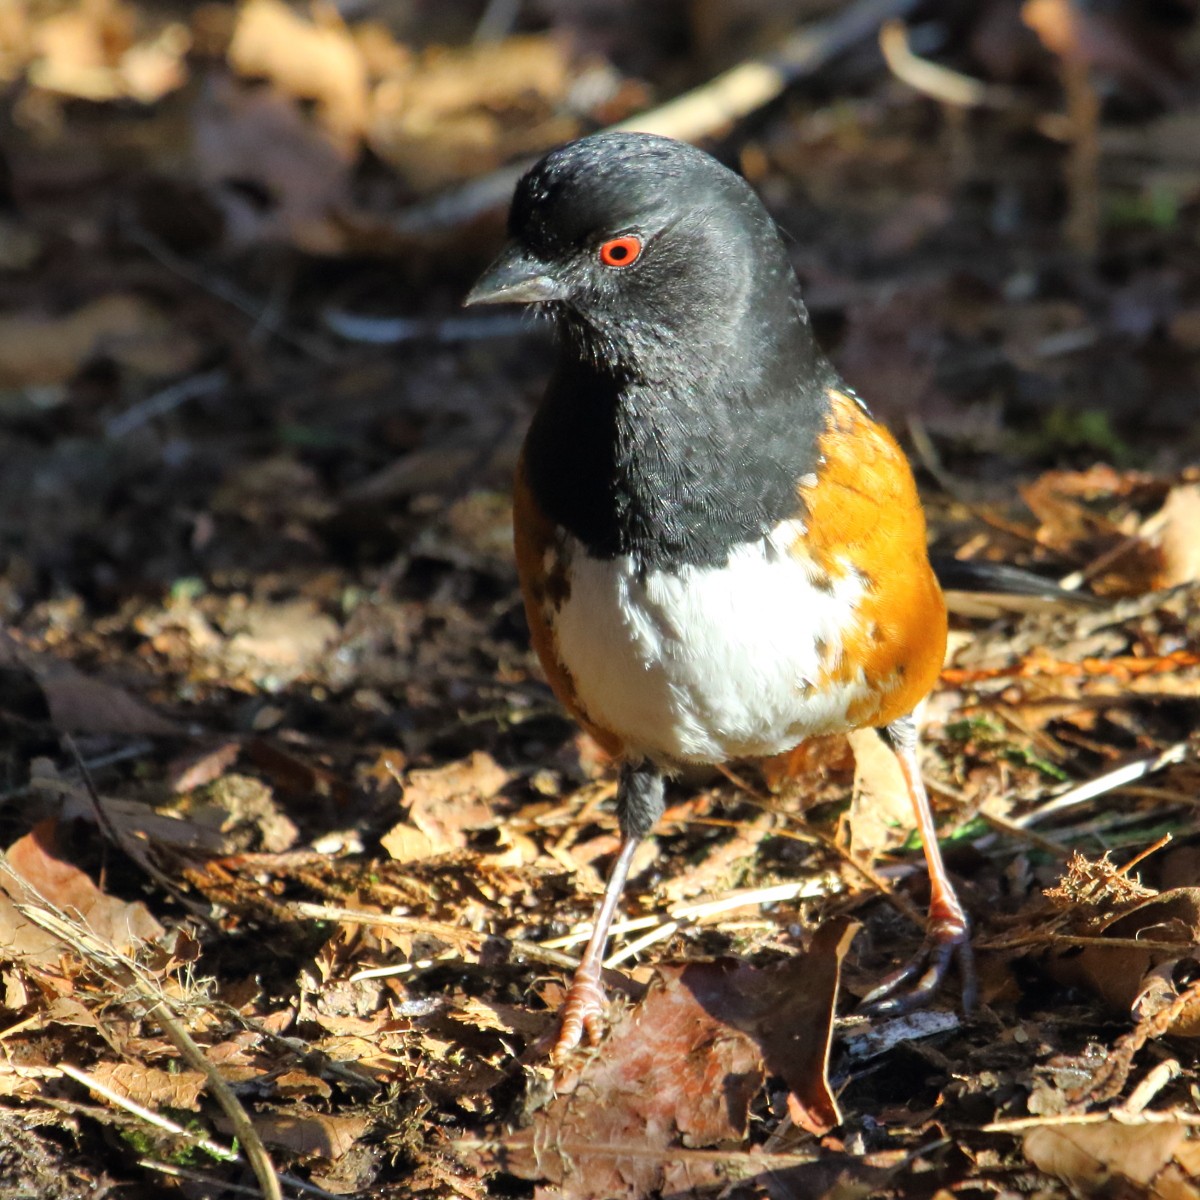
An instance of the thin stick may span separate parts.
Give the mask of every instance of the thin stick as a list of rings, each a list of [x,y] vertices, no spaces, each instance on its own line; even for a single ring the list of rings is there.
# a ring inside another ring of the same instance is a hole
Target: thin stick
[[[1127,949],[1150,952],[1181,954],[1189,948],[1187,943],[1180,941],[1174,942],[1133,937],[1128,938],[1054,933],[1050,932],[1037,932],[1013,936],[983,937],[976,939],[977,948],[991,950],[1006,950],[1040,945],[1069,947],[1074,948],[1092,946],[1108,949]]]
[[[538,327],[524,314],[490,314],[436,318],[371,316],[340,309],[328,309],[321,314],[322,321],[329,330],[345,340],[369,345],[393,345],[415,341],[426,341],[441,344],[454,344],[479,340],[508,338],[526,334]]]
[[[297,902],[284,907],[287,914],[318,920],[341,921],[367,925],[377,925],[441,937],[453,943],[469,942],[476,944],[492,941],[507,945],[513,952],[527,958],[561,968],[572,969],[578,966],[578,959],[543,947],[538,944],[493,933],[474,931],[446,923],[305,902]]]
[[[1170,746],[1158,755],[1137,760],[1070,789],[1044,804],[1034,811],[1018,819],[1015,823],[1021,826],[1031,825],[1068,808],[1076,806],[1171,765],[1185,761],[1189,752],[1189,742],[1179,742]]]
[[[235,1150],[193,1133],[177,1123],[120,1094],[97,1079],[67,1063],[59,1063],[56,1069],[63,1075],[73,1079],[110,1102],[151,1125],[173,1135],[181,1137],[203,1149],[214,1157],[227,1162],[239,1161],[239,1155]]]
[[[884,23],[879,34],[879,44],[888,66],[895,76],[917,91],[945,104],[960,107],[975,107],[988,103],[991,98],[991,89],[983,82],[914,54],[909,43],[906,24],[897,18]]]
[[[980,1132],[1014,1133],[1044,1126],[1061,1126],[1102,1124],[1110,1121],[1125,1125],[1136,1126],[1146,1124],[1175,1123],[1190,1125],[1200,1125],[1200,1113],[1177,1109],[1162,1111],[1144,1111],[1130,1115],[1119,1107],[1100,1112],[1048,1114],[996,1121],[979,1126]]]
[[[119,439],[152,419],[162,416],[189,401],[212,394],[222,389],[229,381],[229,375],[219,368],[184,378],[158,391],[115,416],[106,423],[105,432],[109,439]]]
[[[1134,1088],[1123,1104],[1119,1106],[1122,1112],[1134,1116],[1143,1112],[1150,1102],[1164,1087],[1181,1073],[1181,1066],[1178,1060],[1171,1058],[1157,1064]]]
[[[248,1186],[214,1179],[204,1173],[149,1159],[142,1159],[138,1165],[164,1174],[199,1182],[210,1188],[216,1188],[242,1195],[261,1196],[261,1190]],[[281,1173],[279,1179],[287,1186],[301,1192],[318,1197],[322,1200],[345,1200],[342,1196],[331,1192],[307,1181],[286,1173]]]
[[[278,1176],[263,1142],[240,1101],[212,1063],[208,1060],[176,1017],[164,995],[148,1008],[148,1014],[156,1020],[187,1062],[205,1076],[209,1090],[228,1118],[265,1196],[270,1200],[282,1200],[282,1193]],[[134,986],[139,986],[135,975]]]
[[[261,1196],[260,1190],[256,1187],[215,1179],[205,1173],[150,1159],[143,1159],[137,1164],[143,1168],[177,1178],[199,1183],[211,1190],[255,1197]]]
[[[828,894],[832,881],[824,876],[753,889],[741,889],[713,899],[674,905],[666,911],[666,917],[673,922],[698,921],[743,907]],[[540,943],[545,948],[561,948],[587,941],[591,931],[591,921],[583,923],[569,934]],[[658,915],[615,922],[610,931],[614,935],[652,927],[663,921],[663,915]]]
[[[157,984],[133,958],[121,953],[84,923],[65,912],[39,893],[36,888],[0,858],[0,868],[17,880],[28,899],[13,902],[20,914],[65,942],[86,962],[106,978],[135,995],[149,1018],[157,1021],[166,1035],[187,1062],[205,1076],[208,1088],[232,1124],[262,1190],[268,1200],[283,1200],[279,1181],[265,1147],[240,1101],[178,1020],[168,999]]]
[[[1141,851],[1127,863],[1118,870],[1118,875],[1128,876],[1132,870],[1148,858],[1167,846],[1172,840],[1172,834],[1166,833],[1155,842]]]

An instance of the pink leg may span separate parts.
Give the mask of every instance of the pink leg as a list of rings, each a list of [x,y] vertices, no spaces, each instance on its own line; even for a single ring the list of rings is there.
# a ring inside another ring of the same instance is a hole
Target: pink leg
[[[561,1012],[559,1031],[552,1052],[552,1059],[561,1059],[579,1044],[585,1035],[588,1043],[594,1046],[600,1040],[605,997],[601,979],[602,966],[609,932],[625,885],[631,861],[641,838],[624,837],[594,919],[594,928],[568,990]]]
[[[921,777],[916,751],[916,727],[910,716],[888,725],[887,737],[898,759],[913,807],[926,858],[931,890],[930,906],[925,945],[917,956],[884,978],[864,999],[861,1007],[871,1015],[896,1016],[923,1006],[931,1000],[945,979],[952,961],[957,960],[962,986],[963,1011],[970,1011],[975,1002],[977,990],[969,922],[951,883],[942,859],[928,797]]]
[[[626,763],[621,768],[616,805],[622,836],[620,848],[606,884],[603,897],[595,917],[593,931],[568,990],[562,1010],[559,1031],[550,1056],[555,1060],[561,1060],[586,1037],[589,1044],[596,1044],[600,1039],[604,1009],[604,993],[601,981],[602,964],[609,933],[637,847],[654,826],[664,807],[664,783],[662,773],[655,767],[643,764],[633,765]]]

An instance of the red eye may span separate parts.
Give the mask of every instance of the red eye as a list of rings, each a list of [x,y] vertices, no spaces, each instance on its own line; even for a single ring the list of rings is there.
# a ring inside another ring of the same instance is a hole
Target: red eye
[[[599,252],[599,256],[602,263],[607,266],[620,268],[630,265],[637,260],[642,251],[643,245],[641,239],[634,235],[625,235],[606,242],[601,245]]]

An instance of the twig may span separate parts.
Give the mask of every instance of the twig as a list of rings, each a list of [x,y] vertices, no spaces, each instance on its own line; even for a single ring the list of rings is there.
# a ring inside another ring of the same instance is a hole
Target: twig
[[[59,1073],[73,1079],[110,1102],[151,1125],[173,1135],[181,1137],[204,1150],[215,1158],[228,1162],[235,1162],[240,1159],[237,1151],[199,1135],[110,1088],[99,1080],[67,1063],[60,1062],[56,1069]]]
[[[892,19],[884,23],[879,32],[879,43],[886,63],[895,76],[915,90],[943,103],[959,107],[975,107],[1000,100],[992,95],[993,89],[983,82],[916,55],[910,47],[906,24],[901,19]]]
[[[209,1189],[215,1189],[242,1195],[262,1196],[259,1189],[222,1180],[217,1180],[201,1172],[149,1159],[139,1160],[139,1166],[171,1176],[200,1183]],[[298,1191],[321,1198],[321,1200],[344,1200],[344,1197],[304,1180],[286,1173],[282,1173],[278,1176],[283,1184]]]
[[[499,41],[510,33],[518,15],[520,6],[519,0],[488,0],[475,28],[472,41],[477,44],[485,44]]]
[[[215,1067],[208,1060],[176,1017],[172,1005],[156,981],[132,958],[120,952],[83,922],[73,918],[43,896],[5,861],[0,858],[0,869],[19,883],[21,891],[28,899],[13,901],[21,914],[71,947],[94,969],[117,986],[134,993],[149,1018],[157,1022],[185,1060],[205,1077],[208,1088],[232,1124],[264,1195],[270,1200],[282,1200],[279,1181],[265,1147],[241,1103]]]
[[[762,888],[740,889],[712,899],[678,904],[668,909],[666,915],[672,922],[699,921],[744,907],[829,894],[836,883],[826,875]],[[591,921],[586,921],[567,935],[539,943],[545,948],[560,948],[586,942],[592,933]],[[610,932],[615,935],[655,926],[664,921],[661,914],[614,923]]]
[[[273,313],[271,304],[260,303],[231,282],[197,267],[129,218],[124,230],[127,237],[165,268],[220,300],[251,320],[253,332],[263,330],[309,357],[321,362],[331,362],[334,358],[327,349],[311,340],[303,338],[287,329]]]
[[[212,917],[206,906],[197,903],[184,893],[180,887],[160,870],[151,859],[149,846],[135,840],[113,822],[95,785],[89,767],[84,761],[72,736],[64,732],[62,740],[72,756],[95,816],[97,827],[122,851],[170,895],[192,914],[212,925]]]
[[[322,322],[331,332],[348,341],[373,345],[393,345],[416,341],[424,341],[445,344],[514,337],[527,333],[537,326],[524,314],[481,314],[477,316],[453,316],[442,318],[383,317],[362,315],[339,309],[327,309],[321,313]]]
[[[220,368],[190,376],[158,391],[108,421],[105,428],[106,435],[111,439],[121,438],[152,419],[162,416],[189,401],[209,395],[222,389],[230,381],[227,373]]]
[[[150,1003],[146,1014],[156,1020],[187,1062],[205,1075],[209,1090],[229,1120],[265,1196],[270,1200],[282,1200],[280,1181],[263,1142],[245,1109],[228,1084],[203,1053],[177,1018],[165,995],[151,1002],[152,998],[142,995],[143,1001]]]
[[[899,913],[920,929],[926,924],[924,918],[905,896],[889,885],[888,878],[901,878],[917,872],[919,868],[906,863],[890,865],[879,869],[858,860],[834,838],[824,832],[810,828],[798,830],[784,826],[774,829],[772,836],[823,847],[860,875]],[[765,810],[790,821],[795,821],[795,815],[788,813],[756,790],[749,788],[746,792],[747,797]],[[692,824],[736,828],[741,827],[739,822],[706,817],[693,820]]]
[[[416,918],[303,902],[295,902],[284,907],[283,911],[288,914],[309,919],[350,922],[359,924],[384,926],[443,938],[453,943],[471,942],[477,944],[495,942],[508,946],[515,954],[559,968],[572,969],[578,967],[578,959],[543,947],[535,943],[486,932],[480,932],[449,924]]]
[[[1062,76],[1067,99],[1068,115],[1072,136],[1067,167],[1069,194],[1069,208],[1065,231],[1068,242],[1082,255],[1093,257],[1097,251],[1101,226],[1099,179],[1100,145],[1099,138],[1100,98],[1086,63],[1071,55],[1062,61]]]
[[[1172,835],[1167,833],[1135,855],[1131,860],[1118,869],[1117,875],[1129,876],[1133,869],[1165,847],[1172,841]]]
[[[176,1178],[198,1183],[214,1193],[227,1192],[232,1194],[258,1197],[262,1195],[258,1188],[216,1179],[205,1173],[150,1159],[141,1159],[138,1164],[140,1167]]]
[[[736,1179],[756,1176],[765,1172],[810,1164],[818,1160],[815,1152],[785,1153],[763,1153],[758,1150],[699,1149],[680,1146],[670,1151],[672,1164],[705,1164],[728,1165],[731,1177]],[[664,1151],[647,1139],[624,1141],[606,1141],[558,1136],[553,1143],[555,1152],[582,1161],[598,1156],[615,1160],[661,1159]],[[456,1152],[480,1152],[502,1154],[512,1148],[510,1142],[503,1139],[487,1139],[467,1137],[448,1141],[449,1148]]]
[[[1164,1087],[1181,1073],[1181,1066],[1178,1060],[1171,1058],[1159,1063],[1138,1083],[1120,1107],[1123,1113],[1133,1116],[1140,1114]]]
[[[1131,1114],[1118,1107],[1106,1111],[1091,1113],[1060,1113],[999,1120],[978,1127],[980,1132],[1016,1133],[1044,1126],[1064,1126],[1102,1124],[1112,1121],[1126,1125],[1174,1123],[1200,1126],[1200,1113],[1177,1109],[1161,1111],[1147,1111]]]
[[[1068,808],[1076,806],[1171,765],[1185,761],[1189,752],[1189,742],[1178,742],[1155,756],[1137,760],[1068,790],[1017,820],[1016,824],[1020,826],[1031,825]]]
[[[904,16],[916,6],[916,0],[859,0],[830,19],[799,30],[787,38],[777,52],[741,63],[705,84],[657,108],[615,125],[612,129],[652,133],[687,141],[696,141],[713,134],[777,98],[787,87],[812,74],[841,54],[873,36],[883,21]],[[511,165],[405,211],[392,225],[396,232],[409,235],[453,228],[506,203],[516,182],[534,162],[532,158]]]
[[[844,1050],[850,1059],[860,1062],[875,1058],[887,1053],[899,1045],[919,1039],[949,1032],[959,1027],[962,1022],[957,1012],[935,1009],[926,1009],[872,1026],[863,1033],[847,1031],[843,1039]]]
[[[1173,942],[1133,937],[1124,938],[1099,935],[1078,935],[1047,932],[1043,931],[1010,936],[984,937],[976,939],[976,946],[981,949],[994,950],[1006,950],[1037,946],[1060,946],[1066,948],[1077,948],[1091,946],[1107,949],[1129,949],[1150,952],[1179,954],[1189,949],[1185,942]]]
[[[1072,1104],[1081,1106],[1110,1100],[1120,1093],[1132,1070],[1135,1056],[1149,1040],[1164,1037],[1182,1014],[1200,1000],[1200,980],[1188,986],[1163,1008],[1140,1020],[1135,1028],[1120,1038],[1104,1059],[1090,1084],[1067,1096]]]
[[[1066,860],[1070,854],[1068,849],[1049,838],[1042,836],[1032,829],[1023,827],[1020,823],[1001,816],[980,810],[979,817],[994,830],[1002,834],[1022,840],[1056,858]],[[977,839],[974,843],[975,849],[982,850],[994,839],[988,837]]]

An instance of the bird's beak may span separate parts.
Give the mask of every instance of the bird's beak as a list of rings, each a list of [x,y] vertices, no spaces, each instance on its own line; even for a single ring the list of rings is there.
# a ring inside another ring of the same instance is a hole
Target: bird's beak
[[[565,298],[565,289],[550,275],[546,264],[533,257],[520,245],[510,244],[484,272],[465,299],[464,306],[506,303],[535,303]]]

